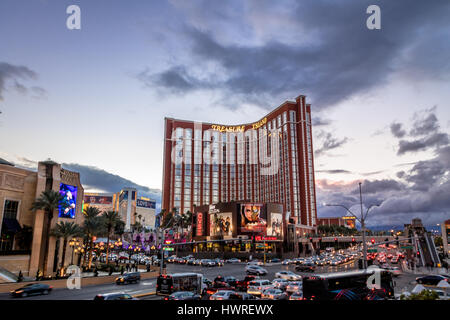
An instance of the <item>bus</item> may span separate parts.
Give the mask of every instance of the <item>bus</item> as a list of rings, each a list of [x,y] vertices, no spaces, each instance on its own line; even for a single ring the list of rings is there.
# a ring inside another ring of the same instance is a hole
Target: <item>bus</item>
[[[197,294],[202,294],[204,288],[203,279],[203,275],[195,273],[175,273],[173,274],[167,274],[159,275],[157,279],[156,290],[156,295],[169,295],[175,292],[180,291],[189,291],[193,292]]]
[[[390,272],[382,269],[374,268],[369,269],[345,272],[340,272],[325,274],[318,274],[303,278],[303,296],[305,300],[373,300],[394,298],[394,283]],[[367,280],[375,272],[380,272],[381,288],[373,289],[369,289],[367,285]]]

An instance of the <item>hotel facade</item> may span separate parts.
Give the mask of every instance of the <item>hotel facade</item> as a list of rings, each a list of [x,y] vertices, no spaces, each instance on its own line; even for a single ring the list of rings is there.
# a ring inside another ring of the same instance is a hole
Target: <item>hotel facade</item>
[[[317,216],[314,171],[314,164],[311,123],[311,105],[307,104],[305,96],[301,95],[294,101],[287,101],[274,110],[255,122],[232,125],[205,123],[169,118],[165,118],[162,208],[169,212],[174,208],[183,213],[190,211],[195,213],[195,208],[199,206],[235,201],[250,203],[277,203],[283,205],[283,221],[296,226],[297,233],[313,233],[317,225]]]

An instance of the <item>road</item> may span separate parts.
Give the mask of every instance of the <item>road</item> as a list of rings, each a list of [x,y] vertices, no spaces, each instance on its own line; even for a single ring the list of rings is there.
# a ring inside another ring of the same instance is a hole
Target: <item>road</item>
[[[91,300],[98,294],[118,292],[124,292],[133,295],[139,295],[147,293],[154,292],[156,287],[156,279],[146,279],[137,284],[122,285],[108,284],[82,287],[81,289],[55,289],[47,296],[34,296],[21,299],[51,300]],[[213,280],[217,275],[228,276],[233,276],[240,280],[245,277],[245,263],[239,263],[235,264],[226,264],[221,267],[206,267],[185,265],[173,264],[167,264],[167,273],[188,272],[202,273],[208,279]],[[395,292],[400,293],[404,290],[410,291],[416,285],[415,278],[421,274],[408,274],[406,273],[394,279],[396,283]],[[356,262],[353,261],[334,267],[328,266],[316,268],[316,273],[323,273],[353,270],[357,268]],[[268,264],[264,267],[269,273],[263,278],[271,280],[275,279],[275,273],[281,270],[289,270],[295,272],[295,267],[294,265],[285,266],[279,263],[275,264]],[[146,300],[159,300],[161,297],[154,295],[139,298]],[[0,300],[9,299],[14,299],[6,293],[0,293]],[[306,273],[296,272],[301,275],[310,275],[310,273]]]

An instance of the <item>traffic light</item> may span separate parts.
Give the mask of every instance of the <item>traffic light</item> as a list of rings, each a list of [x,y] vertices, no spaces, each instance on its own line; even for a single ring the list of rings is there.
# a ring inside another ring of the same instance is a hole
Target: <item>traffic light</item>
[[[355,242],[355,238],[352,238],[352,242]]]
[[[371,241],[372,244],[375,244],[375,239],[372,238]]]
[[[420,251],[417,251],[417,257],[420,257]]]
[[[310,242],[313,242],[313,238],[311,237],[309,238]]]
[[[335,236],[334,240],[336,244],[338,241],[338,240]]]

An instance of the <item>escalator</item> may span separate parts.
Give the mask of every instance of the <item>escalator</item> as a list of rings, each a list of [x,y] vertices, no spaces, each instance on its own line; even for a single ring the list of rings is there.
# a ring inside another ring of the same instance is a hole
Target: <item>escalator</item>
[[[424,264],[423,266],[425,267],[427,266],[434,265],[433,258],[432,260],[432,255],[430,251],[429,247],[424,235],[420,235],[419,238],[420,254],[421,252],[422,257],[421,257]]]
[[[436,249],[434,242],[432,238],[429,234],[425,234],[424,236],[427,243],[427,246],[431,255],[431,257],[433,261],[434,266],[436,266],[441,263],[438,255]]]

